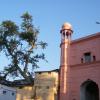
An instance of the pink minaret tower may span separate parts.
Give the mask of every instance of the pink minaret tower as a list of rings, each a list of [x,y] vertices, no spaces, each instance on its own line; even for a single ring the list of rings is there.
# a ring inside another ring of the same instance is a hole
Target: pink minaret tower
[[[60,44],[61,50],[61,55],[60,70],[60,77],[59,75],[60,83],[60,88],[59,97],[60,95],[59,100],[68,100],[69,96],[68,92],[69,90],[69,84],[68,86],[69,82],[69,79],[68,81],[69,77],[69,69],[70,71],[69,66],[69,58],[68,60],[69,56],[70,46],[71,36],[73,32],[72,30],[72,26],[68,23],[64,23],[62,26],[62,28],[60,32],[61,34],[61,46]]]

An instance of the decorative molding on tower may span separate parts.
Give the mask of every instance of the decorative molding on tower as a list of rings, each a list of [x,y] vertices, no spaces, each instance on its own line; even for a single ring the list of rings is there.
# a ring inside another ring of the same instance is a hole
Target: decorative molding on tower
[[[62,97],[66,97],[64,96],[66,92],[67,93],[68,88],[67,84],[68,85],[67,81],[68,83],[68,77],[69,71],[68,73],[69,67],[69,63],[68,59],[70,46],[71,36],[73,32],[71,24],[67,23],[64,23],[62,26],[61,31],[60,29],[61,37],[61,45],[60,43],[61,51],[61,56],[60,61],[61,59],[60,66],[60,100],[66,100]]]
[[[60,30],[61,36],[61,45],[60,43],[61,51],[61,61],[60,66],[65,65],[67,65],[68,64],[67,59],[68,47],[70,43],[71,39],[71,36],[73,32],[71,24],[67,23],[65,23],[62,25],[62,29]]]

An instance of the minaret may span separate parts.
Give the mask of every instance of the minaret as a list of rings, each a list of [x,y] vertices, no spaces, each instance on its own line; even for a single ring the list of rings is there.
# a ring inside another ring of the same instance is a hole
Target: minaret
[[[72,26],[68,23],[64,23],[62,26],[62,28],[60,32],[61,34],[61,45],[60,43],[61,51],[61,56],[60,61],[61,59],[60,66],[60,77],[59,75],[60,83],[60,88],[59,97],[60,95],[59,100],[68,100],[68,79],[69,75],[68,77],[69,73],[69,70],[68,72],[69,68],[69,61],[68,57],[69,57],[70,46],[71,36],[73,32],[72,30]]]

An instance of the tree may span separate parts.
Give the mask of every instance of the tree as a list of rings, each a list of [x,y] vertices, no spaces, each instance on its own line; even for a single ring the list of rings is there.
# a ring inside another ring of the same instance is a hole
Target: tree
[[[26,81],[31,82],[33,81],[33,77],[32,72],[34,70],[29,70],[29,66],[32,69],[39,67],[38,64],[38,63],[40,59],[45,60],[45,56],[44,53],[39,54],[34,52],[40,47],[42,48],[40,49],[45,49],[45,48],[47,45],[47,43],[38,40],[39,29],[34,26],[32,22],[32,16],[27,12],[21,16],[22,20],[21,26],[20,27],[13,22],[14,21],[9,20],[3,21],[0,26],[0,54],[3,51],[6,56],[9,60],[9,62],[8,66],[5,67],[3,72],[5,80],[8,75],[12,75],[13,77],[17,77],[22,76]]]

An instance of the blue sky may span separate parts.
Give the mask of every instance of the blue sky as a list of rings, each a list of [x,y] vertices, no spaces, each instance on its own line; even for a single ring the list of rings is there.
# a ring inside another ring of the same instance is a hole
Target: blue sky
[[[92,34],[100,31],[100,25],[98,25],[94,22],[99,21],[100,21],[100,0],[0,0],[0,23],[4,20],[10,19],[20,25],[21,21],[20,17],[24,12],[28,11],[33,17],[34,21],[33,20],[34,25],[40,28],[40,33],[39,37],[40,39],[45,41],[48,43],[48,47],[47,48],[44,52],[45,52],[48,63],[42,62],[42,61],[39,63],[40,67],[41,68],[37,70],[49,70],[59,68],[60,64],[60,46],[59,48],[60,42],[60,32],[59,34],[62,25],[64,22],[68,22],[72,24],[74,32],[72,38],[73,39],[75,39]],[[6,58],[2,55],[0,57],[0,69],[2,69],[2,65],[4,65],[8,62],[4,59]]]

